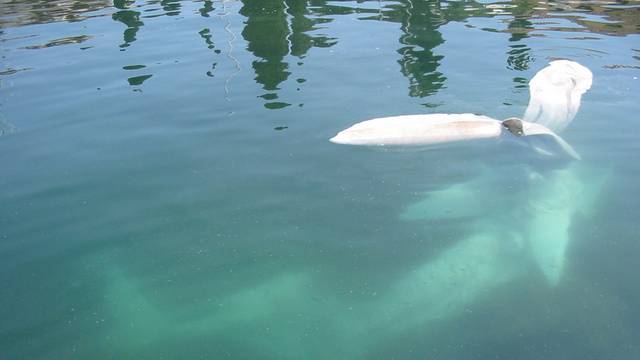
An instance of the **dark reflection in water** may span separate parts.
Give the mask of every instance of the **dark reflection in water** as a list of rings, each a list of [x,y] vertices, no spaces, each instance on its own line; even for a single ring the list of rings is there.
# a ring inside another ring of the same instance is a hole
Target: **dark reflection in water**
[[[147,75],[142,75],[128,78],[127,80],[130,85],[134,86],[138,85],[142,85],[144,81],[145,81],[152,77],[154,75],[149,74]]]
[[[209,0],[205,0],[203,3],[202,8],[199,9],[199,12],[201,16],[205,17],[209,17],[211,12],[215,10],[215,9],[213,6],[213,1]]]
[[[443,58],[434,48],[446,42],[438,28],[451,21],[464,22],[471,18],[504,16],[512,17],[505,29],[481,28],[485,31],[510,33],[506,62],[509,69],[523,71],[528,69],[530,63],[534,60],[531,49],[525,42],[535,30],[535,36],[546,36],[540,31],[569,32],[583,32],[622,36],[639,33],[640,27],[640,6],[625,6],[628,2],[614,3],[601,2],[585,3],[559,3],[548,1],[506,1],[486,4],[474,1],[455,2],[451,1],[420,1],[402,0],[397,2],[381,3],[378,10],[367,7],[352,7],[345,5],[328,5],[326,12],[332,14],[350,14],[354,13],[367,14],[362,20],[387,21],[400,23],[403,34],[399,40],[401,46],[398,50],[402,57],[399,61],[402,73],[409,79],[409,95],[416,97],[425,97],[433,94],[445,85],[446,77],[437,69]],[[516,88],[525,88],[527,82],[515,77]],[[581,27],[561,25],[567,20]],[[585,39],[599,39],[596,37],[585,37]],[[603,22],[593,16],[602,17]]]
[[[337,39],[321,35],[311,35],[308,33],[318,29],[319,25],[331,22],[332,18],[320,17],[320,13],[310,10],[310,6],[308,1],[300,0],[290,0],[286,1],[287,7],[287,12],[290,16],[290,20],[291,34],[289,38],[291,55],[301,58],[305,57],[307,53],[312,47],[321,48],[327,48],[337,44]],[[314,5],[319,5],[323,2],[318,2]]]
[[[26,71],[31,69],[29,68],[20,68],[16,69],[12,68],[8,68],[0,71],[0,76],[5,75],[12,75],[21,71]]]
[[[198,32],[199,34],[205,42],[206,45],[209,50],[213,50],[216,54],[218,54],[222,51],[216,49],[212,39],[212,33],[210,29],[209,28],[205,28]],[[212,77],[214,76],[214,71],[217,65],[217,62],[213,62],[210,69],[206,73],[207,76]]]
[[[56,46],[72,44],[76,44],[84,42],[90,39],[92,37],[85,35],[81,35],[79,36],[75,36],[63,38],[52,40],[44,44],[36,45],[32,45],[24,47],[24,49],[39,49],[51,47]]]
[[[383,21],[400,22],[403,34],[398,41],[403,45],[397,50],[401,57],[399,61],[402,73],[409,79],[409,95],[422,98],[433,94],[443,87],[446,79],[437,69],[444,56],[435,53],[433,49],[444,42],[442,35],[437,29],[446,22],[439,2],[405,1],[399,6],[391,7],[389,11],[384,11]]]
[[[125,0],[114,0],[114,7],[121,10],[112,14],[112,19],[122,23],[128,27],[124,30],[123,37],[124,43],[119,45],[122,51],[123,51],[133,43],[136,39],[136,35],[140,27],[145,24],[140,19],[140,12],[128,9],[134,5],[134,2]]]
[[[528,89],[528,83],[529,79],[522,77],[515,77],[514,76],[513,81],[516,85],[515,84],[515,88],[524,89]]]
[[[287,80],[290,74],[289,64],[285,59],[288,54],[303,59],[311,47],[329,47],[335,44],[335,40],[321,35],[313,36],[306,33],[315,29],[317,24],[329,21],[328,19],[312,19],[306,16],[312,14],[308,8],[308,2],[303,0],[244,0],[239,13],[247,17],[242,35],[248,44],[247,49],[255,55],[258,59],[252,62],[256,82],[262,85],[264,90],[271,91],[272,99],[277,98],[277,94],[272,91],[280,90],[279,85]],[[275,102],[264,104],[269,109],[278,109],[288,106],[289,104],[281,102]]]
[[[180,15],[181,5],[179,0],[162,0],[160,3],[167,16],[175,16]]]
[[[527,45],[523,44],[514,44],[509,46],[510,50],[508,52],[507,67],[511,69],[520,71],[528,69],[530,63],[532,59],[530,54],[531,50]]]
[[[84,20],[93,16],[100,16],[97,14],[89,14],[91,12],[107,8],[112,5],[110,0],[84,0],[80,1],[58,0],[38,0],[16,1],[6,1],[4,0],[0,2],[0,27],[7,27],[46,23],[60,21],[72,22]]]
[[[514,11],[514,18],[508,23],[508,30],[512,33],[509,42],[515,43],[508,46],[509,48],[507,62],[508,68],[521,71],[529,69],[529,65],[532,61],[531,48],[522,42],[522,40],[529,38],[528,33],[534,29],[533,23],[528,19],[531,17],[530,13],[533,7],[528,3],[524,2],[522,3],[518,3],[518,7]]]
[[[253,62],[252,66],[256,74],[255,80],[266,90],[278,90],[278,85],[287,79],[290,74],[288,70],[289,66],[284,60],[289,51],[288,35],[290,35],[285,8],[285,3],[280,0],[245,0],[239,13],[247,17],[242,35],[248,44],[247,49],[260,59]]]
[[[484,31],[505,32],[510,34],[506,51],[506,68],[525,72],[534,59],[531,48],[527,43],[532,36],[546,36],[545,32],[571,31],[621,36],[637,33],[640,28],[640,7],[616,3],[561,3],[527,0],[486,4],[474,1],[455,2],[451,1],[415,1],[409,0],[366,2],[329,2],[318,0],[243,0],[238,13],[246,18],[241,33],[247,44],[247,49],[256,59],[251,62],[255,80],[266,92],[262,98],[267,101],[265,108],[280,109],[290,105],[285,102],[272,102],[279,98],[281,88],[292,74],[291,57],[297,57],[296,63],[301,66],[310,49],[331,47],[340,40],[316,32],[323,24],[333,21],[336,16],[356,14],[361,20],[399,23],[401,31],[398,48],[400,71],[409,80],[408,91],[410,96],[421,98],[431,96],[445,86],[446,76],[438,69],[445,56],[437,50],[446,41],[440,28],[451,22],[465,22],[470,28],[469,19],[500,16],[506,28],[482,27]],[[106,14],[97,10],[109,9],[109,1],[3,1],[0,25],[7,27],[61,21],[77,21]],[[184,4],[177,0],[152,0],[142,3],[130,0],[113,0],[112,19],[125,25],[120,51],[124,51],[136,41],[138,32],[144,24],[142,18],[150,19],[165,16],[177,16],[182,13]],[[222,34],[230,30],[227,25],[223,28],[205,27],[196,31],[208,48],[217,55],[224,50],[214,44],[214,32]],[[28,50],[87,41],[92,35],[80,34],[23,47]],[[217,8],[225,7],[210,0],[204,0],[195,12],[208,19]],[[219,61],[213,61],[204,75],[213,77]],[[516,89],[527,85],[518,78],[514,78]],[[599,39],[592,35],[573,39]],[[3,75],[15,73],[6,68]],[[305,82],[305,78],[296,78],[297,83]]]
[[[126,65],[128,66],[123,66],[123,69],[126,70],[136,70],[141,69],[147,67],[144,65]]]

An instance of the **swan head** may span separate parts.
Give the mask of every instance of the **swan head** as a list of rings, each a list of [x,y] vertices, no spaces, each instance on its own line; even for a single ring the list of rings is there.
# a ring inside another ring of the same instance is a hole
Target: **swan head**
[[[514,117],[502,121],[502,126],[507,129],[510,133],[518,137],[523,136],[524,132],[522,120]]]

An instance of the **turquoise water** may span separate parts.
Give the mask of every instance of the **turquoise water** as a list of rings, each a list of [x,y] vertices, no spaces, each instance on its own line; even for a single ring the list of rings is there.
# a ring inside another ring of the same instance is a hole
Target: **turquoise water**
[[[387,1],[52,1],[2,0],[0,16],[0,359],[640,359],[640,290],[636,274],[640,261],[638,126],[640,83],[640,2],[483,2]],[[327,142],[337,132],[364,119],[401,114],[472,112],[500,119],[523,114],[529,98],[527,82],[552,59],[572,59],[591,69],[595,78],[575,120],[562,135],[583,157],[570,165],[532,156],[527,149],[500,144],[474,144],[419,150],[390,150],[342,146]],[[540,267],[536,256],[550,248],[562,252],[563,268]],[[566,229],[565,247],[527,240]]]

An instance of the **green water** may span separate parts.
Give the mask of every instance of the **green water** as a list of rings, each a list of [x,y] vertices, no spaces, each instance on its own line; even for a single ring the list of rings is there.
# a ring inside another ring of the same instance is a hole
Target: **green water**
[[[247,0],[243,1],[0,1],[0,359],[640,359],[640,293],[636,273],[640,263],[639,186],[640,2],[500,2]],[[525,148],[474,144],[433,149],[389,151],[334,145],[327,140],[337,132],[364,119],[401,114],[472,112],[498,118],[523,115],[529,96],[527,83],[550,59],[572,59],[591,69],[595,78],[572,125],[561,135],[581,154],[583,160],[568,165],[532,158]],[[545,235],[566,229],[568,242],[557,284],[533,260],[541,250],[522,240],[542,229]]]

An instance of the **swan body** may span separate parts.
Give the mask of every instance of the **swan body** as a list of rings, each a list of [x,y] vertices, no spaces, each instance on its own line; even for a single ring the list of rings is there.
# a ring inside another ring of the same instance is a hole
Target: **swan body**
[[[329,140],[333,143],[355,145],[428,145],[475,139],[498,138],[503,132],[503,128],[497,120],[485,116],[470,114],[430,114],[428,115],[412,115],[378,118],[358,123],[340,132]]]
[[[524,115],[524,120],[513,118],[501,121],[486,116],[470,114],[437,114],[396,116],[372,119],[358,123],[340,132],[329,140],[334,143],[351,145],[394,146],[429,145],[481,139],[495,139],[512,136],[520,137],[524,140],[531,136],[542,136],[550,138],[571,157],[579,159],[578,154],[557,133],[565,128],[574,118],[579,108],[582,95],[590,88],[592,81],[592,74],[587,68],[575,62],[566,60],[556,60],[537,73],[530,82],[530,101]],[[531,146],[539,153],[548,153],[545,149],[539,146]]]
[[[532,123],[513,118],[501,121],[486,116],[470,114],[429,114],[425,115],[410,115],[379,118],[360,122],[340,132],[329,141],[339,144],[381,146],[398,146],[431,145],[472,140],[537,136],[549,138],[571,158],[580,159],[576,151],[565,141],[551,130],[540,124]],[[532,146],[537,152],[547,155],[551,155],[555,153],[540,145]]]
[[[580,158],[573,148],[557,134],[566,128],[574,118],[580,106],[581,97],[592,85],[592,75],[589,69],[575,62],[564,60],[553,61],[530,80],[530,100],[522,120],[517,118],[511,118],[501,121],[483,115],[465,114],[444,114],[408,115],[379,118],[360,122],[338,133],[330,141],[338,144],[380,146],[396,146],[429,145],[476,140],[487,140],[512,139],[521,142],[540,154],[551,155],[567,155],[575,160]],[[510,243],[526,245],[522,249],[527,251],[551,285],[556,285],[561,278],[570,237],[569,230],[574,214],[587,206],[581,200],[587,193],[596,191],[587,191],[576,171],[576,166],[570,164],[565,168],[548,172],[544,175],[530,171],[526,198],[519,212],[527,215],[516,220],[525,222],[516,229],[495,227],[503,222],[503,214],[487,212],[486,205],[495,194],[478,190],[484,188],[474,183],[454,185],[449,188],[426,193],[423,199],[410,206],[399,217],[405,220],[426,220],[469,215],[464,211],[470,211],[477,222],[476,227],[485,228],[489,238],[513,238],[498,243],[508,248]],[[501,247],[483,263],[474,262],[479,255],[472,244],[463,241],[456,252],[455,259],[444,256],[433,261],[426,269],[439,264],[445,267],[466,262],[477,269],[501,269],[504,255]],[[465,290],[475,294],[475,289],[493,284],[499,278],[491,276],[480,284],[465,284]],[[452,205],[455,211],[447,211]]]

